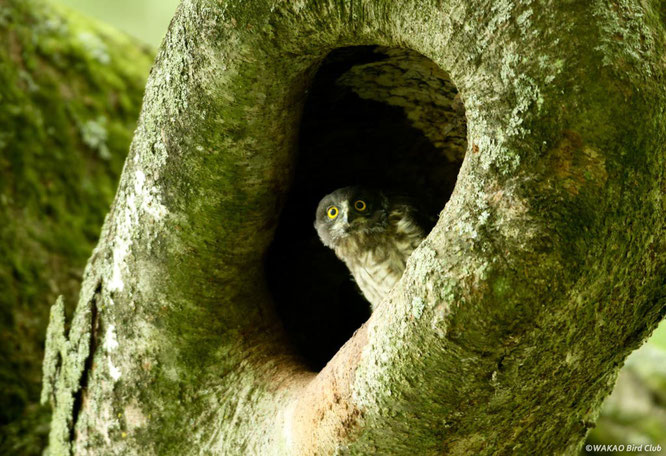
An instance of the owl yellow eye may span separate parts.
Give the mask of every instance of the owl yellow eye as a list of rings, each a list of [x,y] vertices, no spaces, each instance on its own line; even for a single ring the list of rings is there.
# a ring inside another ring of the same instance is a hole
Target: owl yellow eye
[[[328,207],[327,214],[330,220],[337,218],[339,211],[337,207],[333,206],[329,208]]]
[[[365,202],[362,200],[357,200],[354,204],[355,209],[361,212],[366,210],[367,206]]]

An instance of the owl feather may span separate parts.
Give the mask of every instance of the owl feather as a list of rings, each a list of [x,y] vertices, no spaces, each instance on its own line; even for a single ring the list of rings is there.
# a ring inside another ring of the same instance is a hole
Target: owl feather
[[[344,187],[325,196],[318,205],[315,226],[322,243],[335,251],[336,256],[346,264],[359,288],[373,309],[383,300],[399,280],[405,270],[407,259],[424,238],[424,230],[418,221],[417,210],[403,198],[386,196],[383,192],[359,187]]]

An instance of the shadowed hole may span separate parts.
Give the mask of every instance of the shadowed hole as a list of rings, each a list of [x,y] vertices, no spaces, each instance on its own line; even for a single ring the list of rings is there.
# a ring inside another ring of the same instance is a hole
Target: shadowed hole
[[[269,287],[287,331],[311,368],[318,371],[369,317],[369,305],[355,285],[348,270],[332,251],[321,244],[313,226],[317,204],[324,195],[338,188],[349,185],[371,186],[401,193],[413,198],[430,220],[429,231],[452,192],[466,148],[466,129],[464,109],[456,90],[446,73],[424,56],[407,49],[361,46],[335,49],[323,61],[310,87],[300,127],[299,156],[293,183],[273,242],[267,254],[266,270]]]

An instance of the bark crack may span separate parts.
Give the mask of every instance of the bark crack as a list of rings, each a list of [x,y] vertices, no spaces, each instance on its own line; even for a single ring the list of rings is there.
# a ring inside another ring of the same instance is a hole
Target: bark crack
[[[102,284],[100,282],[96,288],[91,302],[91,306],[89,344],[89,351],[84,363],[84,367],[81,376],[78,390],[74,394],[74,400],[72,412],[72,424],[70,430],[69,439],[71,443],[75,440],[75,432],[76,426],[84,400],[84,395],[87,389],[90,373],[93,367],[93,359],[98,343],[98,339],[97,330],[99,326],[99,317],[98,313],[97,302],[101,295]]]

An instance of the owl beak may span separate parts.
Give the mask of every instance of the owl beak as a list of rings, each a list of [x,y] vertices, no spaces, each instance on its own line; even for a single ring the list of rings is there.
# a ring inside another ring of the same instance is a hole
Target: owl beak
[[[342,225],[341,225],[343,232],[348,233],[350,229],[350,225],[347,211],[344,211],[341,215],[341,219]]]

